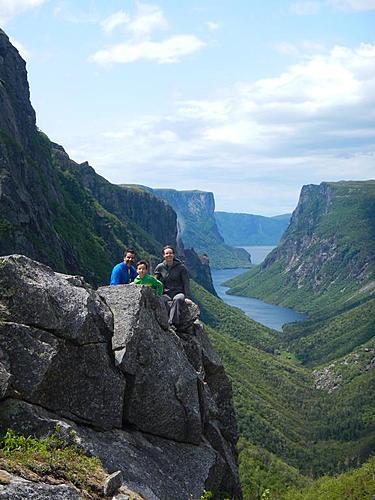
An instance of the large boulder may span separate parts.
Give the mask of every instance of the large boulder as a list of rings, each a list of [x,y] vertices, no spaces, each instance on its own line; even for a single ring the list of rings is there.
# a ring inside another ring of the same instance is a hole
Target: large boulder
[[[115,322],[112,344],[117,364],[127,380],[125,416],[127,422],[142,431],[178,441],[199,444],[202,437],[202,422],[198,389],[198,381],[199,375],[191,364],[180,344],[180,339],[168,329],[167,315],[164,305],[149,287],[140,285],[104,286],[97,291],[114,312]]]
[[[4,397],[12,396],[40,405],[61,415],[102,429],[121,428],[123,415],[123,398],[126,382],[122,374],[115,368],[112,354],[107,347],[113,332],[112,313],[95,292],[86,285],[81,278],[55,273],[50,268],[21,255],[14,255],[0,259],[0,309],[2,316],[0,327],[0,390]]]
[[[204,490],[213,490],[216,499],[223,490],[232,498],[241,498],[236,453],[237,428],[231,398],[231,386],[223,367],[198,319],[199,310],[195,304],[186,308],[184,326],[180,331],[169,329],[165,307],[151,288],[140,285],[124,285],[105,287],[95,291],[79,277],[55,273],[49,268],[23,256],[13,255],[0,258],[0,434],[10,428],[25,435],[44,437],[50,435],[58,425],[64,439],[70,440],[101,459],[108,473],[121,471],[126,487],[138,492],[147,500],[191,499],[200,497]]]
[[[113,332],[113,320],[111,312],[100,299],[96,293],[81,277],[68,275],[54,272],[51,268],[22,255],[12,255],[0,259],[0,315],[3,319],[36,327],[78,344],[86,344],[94,342],[106,342],[110,340]]]

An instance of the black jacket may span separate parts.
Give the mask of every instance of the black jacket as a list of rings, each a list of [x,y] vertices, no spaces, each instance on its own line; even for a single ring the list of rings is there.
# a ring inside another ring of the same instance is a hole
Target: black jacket
[[[189,279],[188,275],[187,270],[183,263],[177,259],[174,259],[173,264],[170,268],[167,268],[166,262],[165,260],[157,265],[154,271],[154,275],[157,279],[163,283],[164,287],[164,294],[168,295],[172,298],[178,293],[183,293],[187,297],[191,297]]]

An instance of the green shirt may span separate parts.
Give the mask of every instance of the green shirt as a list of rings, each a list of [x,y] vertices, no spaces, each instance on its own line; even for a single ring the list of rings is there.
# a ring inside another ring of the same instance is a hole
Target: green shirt
[[[163,284],[153,276],[149,274],[145,274],[143,278],[140,278],[138,275],[134,280],[133,284],[140,284],[150,286],[154,289],[155,289],[157,295],[160,296],[163,294],[164,288]]]

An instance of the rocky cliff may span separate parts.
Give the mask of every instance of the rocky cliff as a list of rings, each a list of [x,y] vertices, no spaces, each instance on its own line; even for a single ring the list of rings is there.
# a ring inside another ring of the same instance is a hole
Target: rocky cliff
[[[232,246],[225,244],[222,236],[219,231],[214,217],[215,203],[213,193],[195,190],[191,191],[180,191],[172,189],[158,189],[146,188],[159,197],[167,201],[177,213],[179,236],[183,241],[186,248],[194,248],[199,255],[204,254],[208,256],[211,266],[215,268],[223,268],[246,267],[250,267],[250,256],[245,250],[236,248]]]
[[[256,296],[270,301],[297,308],[306,312],[327,311],[334,308],[351,306],[370,297],[375,292],[375,181],[350,181],[303,186],[299,202],[292,216],[290,224],[279,244],[255,272],[245,275],[233,284],[232,293]]]
[[[79,277],[56,273],[46,266],[21,255],[11,255],[0,259],[0,433],[10,428],[25,435],[47,436],[58,426],[65,436],[90,453],[100,457],[108,473],[121,470],[127,487],[137,492],[146,500],[162,500],[199,498],[204,489],[214,492],[216,499],[222,491],[232,498],[241,498],[238,474],[236,448],[237,430],[231,398],[231,387],[221,363],[197,318],[197,307],[187,309],[184,331],[168,330],[166,311],[152,290],[145,286],[129,285],[101,288],[96,292]]]
[[[119,218],[120,221],[136,230],[146,232],[140,242],[151,253],[155,250],[150,235],[159,243],[161,249],[163,243],[167,242],[176,247],[177,227],[177,215],[168,203],[145,190],[134,187],[121,188],[111,183],[101,176],[86,162],[79,164],[70,159],[62,147],[56,144],[52,144],[52,152],[54,160],[65,170],[71,173],[78,182],[91,193],[94,198],[109,212]]]

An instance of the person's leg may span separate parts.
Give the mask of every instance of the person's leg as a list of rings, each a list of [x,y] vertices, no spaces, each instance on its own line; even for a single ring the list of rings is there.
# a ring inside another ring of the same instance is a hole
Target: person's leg
[[[170,313],[172,302],[172,300],[168,295],[164,294],[160,297],[161,300],[164,304],[169,318],[170,318]],[[171,324],[170,319],[169,319],[168,324],[170,325]]]
[[[182,293],[177,293],[173,298],[172,303],[169,314],[169,323],[174,325],[177,326],[181,323],[181,307],[184,302],[186,296]]]

